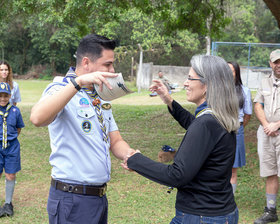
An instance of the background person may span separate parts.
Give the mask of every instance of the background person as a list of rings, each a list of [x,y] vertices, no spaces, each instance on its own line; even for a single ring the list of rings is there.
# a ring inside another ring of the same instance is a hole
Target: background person
[[[239,102],[239,117],[240,127],[237,132],[236,137],[237,142],[236,149],[235,159],[232,171],[231,183],[232,185],[234,195],[237,187],[237,170],[238,168],[246,165],[246,154],[244,138],[244,129],[245,127],[248,123],[251,117],[252,111],[252,107],[251,94],[250,89],[244,86],[243,86],[240,73],[240,69],[239,65],[235,62],[228,62],[229,65],[233,73],[233,75],[235,82],[235,86]]]
[[[171,89],[171,85],[169,79],[165,76],[163,74],[160,70],[158,73],[158,79],[162,81],[166,86],[170,94]]]
[[[270,57],[270,65],[272,69],[272,73],[270,76],[263,79],[254,100],[255,104],[255,113],[257,118],[261,124],[258,130],[258,145],[261,143],[262,148],[258,146],[258,151],[260,163],[260,177],[266,177],[266,204],[263,215],[253,223],[258,224],[273,222],[277,222],[278,218],[276,208],[277,203],[276,202],[279,186],[280,166],[279,167],[280,159],[280,138],[279,134],[280,122],[280,49],[271,52]]]
[[[17,138],[22,130],[20,129],[24,127],[24,124],[19,108],[9,103],[11,96],[11,92],[9,84],[2,82],[0,84],[0,133],[0,141],[1,145],[0,154],[0,176],[1,178],[4,168],[5,172],[5,202],[4,206],[0,208],[0,217],[8,215],[8,216],[12,216],[14,214],[12,201],[15,185],[16,177],[16,173],[21,170],[20,155],[20,144]]]
[[[18,102],[21,102],[21,97],[19,87],[17,82],[13,81],[13,75],[11,66],[8,63],[4,61],[0,61],[0,82],[5,82],[9,84],[11,89],[11,94],[10,103],[12,103],[15,107]]]
[[[134,152],[122,138],[115,122],[109,102],[105,102],[98,96],[93,88],[93,84],[98,84],[102,90],[102,85],[104,84],[111,89],[106,77],[116,77],[115,71],[113,66],[115,42],[105,37],[94,34],[86,35],[80,42],[76,54],[76,68],[70,68],[62,82],[52,82],[45,90],[42,98],[32,109],[30,119],[32,123],[39,127],[48,125],[52,152],[50,156],[50,163],[52,167],[52,178],[47,207],[50,223],[96,223],[103,224],[107,223],[108,209],[108,204],[106,194],[106,183],[110,180],[111,162],[109,149],[118,158],[123,160],[127,154]]]
[[[238,210],[234,198],[230,181],[235,154],[236,142],[236,138],[235,131],[239,128],[238,113],[238,100],[234,85],[233,75],[227,63],[221,57],[213,56],[200,55],[194,56],[191,60],[191,68],[187,79],[184,83],[186,90],[187,100],[194,103],[198,106],[194,115],[187,111],[170,96],[166,87],[161,81],[154,80],[155,84],[151,88],[152,91],[156,91],[163,101],[168,106],[168,110],[179,123],[183,127],[187,130],[185,135],[175,156],[173,164],[168,165],[153,161],[139,153],[136,153],[127,159],[127,163],[122,164],[124,168],[129,168],[150,179],[161,184],[178,188],[176,203],[176,216],[172,219],[171,224],[188,223],[188,224],[209,223],[225,223],[234,224],[238,223]]]
[[[158,74],[158,80],[161,80],[164,85],[165,85],[168,90],[169,94],[173,93],[171,91],[171,88],[172,90],[171,85],[169,79],[165,76],[163,75],[162,71],[159,71]],[[157,96],[157,92],[153,92],[149,95],[152,96]]]

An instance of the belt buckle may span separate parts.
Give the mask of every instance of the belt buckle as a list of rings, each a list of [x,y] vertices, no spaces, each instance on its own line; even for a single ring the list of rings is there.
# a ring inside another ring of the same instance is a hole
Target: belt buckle
[[[106,183],[104,187],[100,189],[99,193],[99,197],[103,197],[106,193],[107,187]]]
[[[72,185],[66,184],[63,186],[63,190],[70,193],[73,193],[75,187]]]

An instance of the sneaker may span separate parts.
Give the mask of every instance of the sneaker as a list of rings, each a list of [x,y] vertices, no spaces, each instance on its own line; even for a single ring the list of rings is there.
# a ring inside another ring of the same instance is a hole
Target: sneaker
[[[265,206],[264,213],[261,217],[254,221],[254,224],[264,224],[272,222],[274,222],[278,221],[278,217],[276,212],[276,208],[270,208],[270,209],[266,207]]]
[[[4,216],[5,214],[5,212],[3,208],[1,206],[0,209],[0,217]]]
[[[13,216],[14,212],[13,213],[13,208],[12,201],[11,203],[7,204],[9,203],[5,203],[3,207],[4,213],[9,216]]]

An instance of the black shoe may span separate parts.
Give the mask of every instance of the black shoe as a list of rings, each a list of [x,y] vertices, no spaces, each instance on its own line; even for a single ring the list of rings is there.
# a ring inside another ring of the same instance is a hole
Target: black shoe
[[[278,217],[276,212],[276,208],[270,208],[270,209],[266,207],[265,206],[264,213],[261,217],[254,221],[254,224],[264,224],[272,222],[274,222],[278,221]]]
[[[5,212],[3,208],[1,206],[0,209],[0,217],[4,216],[5,214]]]
[[[4,213],[9,216],[13,216],[14,212],[13,213],[13,208],[12,201],[11,203],[7,204],[9,203],[5,203],[3,207]]]

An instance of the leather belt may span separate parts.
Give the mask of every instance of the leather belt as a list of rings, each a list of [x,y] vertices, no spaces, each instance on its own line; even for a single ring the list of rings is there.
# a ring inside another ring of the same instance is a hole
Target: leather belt
[[[106,193],[107,188],[107,184],[106,183],[103,185],[99,187],[95,186],[83,185],[70,184],[59,181],[52,178],[51,180],[51,184],[54,188],[62,191],[67,192],[78,194],[87,195],[103,197]]]

